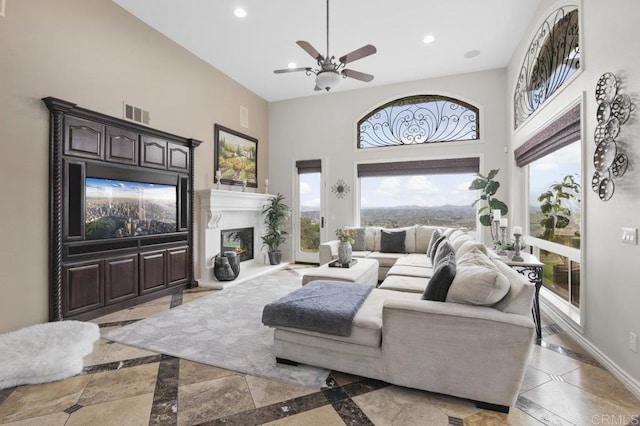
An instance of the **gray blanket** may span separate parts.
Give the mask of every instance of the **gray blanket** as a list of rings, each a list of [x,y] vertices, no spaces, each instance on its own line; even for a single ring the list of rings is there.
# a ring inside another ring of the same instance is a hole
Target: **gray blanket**
[[[263,310],[262,323],[268,326],[279,327],[277,326],[296,328],[342,336],[350,336],[353,318],[364,301],[373,288],[373,285],[353,283],[324,281],[314,281],[265,306]]]

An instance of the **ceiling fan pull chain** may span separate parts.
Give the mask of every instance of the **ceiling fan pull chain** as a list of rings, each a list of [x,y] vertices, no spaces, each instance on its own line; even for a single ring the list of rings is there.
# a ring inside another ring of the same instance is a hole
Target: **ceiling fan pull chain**
[[[330,57],[329,54],[329,0],[326,0],[327,6],[327,16],[326,23],[327,21],[326,27],[327,47],[326,57],[327,59]]]

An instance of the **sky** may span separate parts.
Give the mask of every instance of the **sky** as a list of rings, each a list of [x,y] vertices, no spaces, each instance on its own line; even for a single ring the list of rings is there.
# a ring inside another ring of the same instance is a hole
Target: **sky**
[[[478,192],[467,189],[474,178],[474,174],[454,174],[452,175],[430,175],[364,178],[360,178],[361,192],[361,208],[405,206],[415,206],[470,205],[478,196]],[[580,142],[576,142],[530,164],[529,168],[530,178],[530,201],[532,206],[539,205],[536,198],[548,189],[551,184],[561,181],[564,176],[571,174],[576,175],[576,180],[580,182],[581,159]],[[320,202],[320,173],[300,174],[300,195],[301,205],[310,210],[319,208]],[[508,195],[500,188],[495,196],[504,202]],[[505,177],[499,173],[495,179],[500,183]],[[333,183],[327,182],[329,192]],[[352,187],[348,197],[354,192]]]

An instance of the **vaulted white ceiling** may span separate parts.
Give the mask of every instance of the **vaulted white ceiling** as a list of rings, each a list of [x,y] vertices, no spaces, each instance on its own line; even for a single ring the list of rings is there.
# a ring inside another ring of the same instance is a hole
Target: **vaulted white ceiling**
[[[505,67],[539,5],[539,0],[333,0],[330,4],[330,55],[337,58],[366,44],[373,44],[378,50],[377,54],[349,64],[348,68],[376,75],[371,83],[344,78],[336,91],[352,90],[374,86]],[[326,4],[324,0],[112,0],[135,16],[268,101],[275,101],[324,93],[314,91],[314,76],[307,76],[304,72],[275,75],[272,70],[286,68],[291,61],[301,67],[316,67],[315,60],[294,43],[298,40],[308,41],[322,54],[326,54]],[[241,6],[248,14],[243,18],[235,17],[234,10]],[[424,44],[423,39],[428,33],[435,37],[434,43]],[[476,57],[466,58],[472,50],[480,52]]]

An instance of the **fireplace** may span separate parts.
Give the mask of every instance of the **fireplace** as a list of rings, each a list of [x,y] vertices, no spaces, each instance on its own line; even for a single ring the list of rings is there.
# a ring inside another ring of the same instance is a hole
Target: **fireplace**
[[[221,230],[221,243],[220,252],[223,253],[226,251],[235,251],[241,262],[253,259],[254,255],[253,251],[254,247],[254,227],[244,227],[246,228],[241,228]]]

